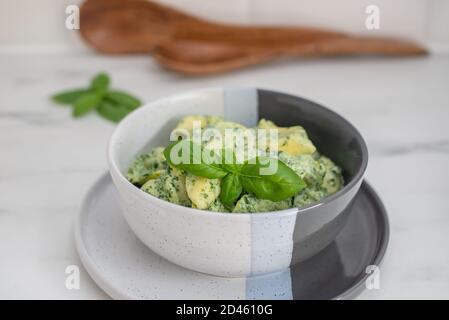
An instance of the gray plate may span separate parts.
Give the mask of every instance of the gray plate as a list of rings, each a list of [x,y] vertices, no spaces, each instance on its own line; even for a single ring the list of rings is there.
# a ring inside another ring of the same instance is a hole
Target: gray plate
[[[195,272],[173,264],[155,254],[140,242],[128,227],[121,213],[116,199],[118,195],[107,173],[100,178],[87,195],[75,228],[76,245],[82,261],[94,281],[110,296],[117,299],[235,299],[256,298],[301,299],[350,299],[358,295],[365,287],[367,265],[379,266],[386,251],[389,235],[388,219],[382,202],[371,187],[365,181],[356,197],[353,209],[345,226],[334,242],[318,254],[306,261],[278,273],[250,279],[221,278]],[[248,296],[248,283],[252,289],[258,295]]]

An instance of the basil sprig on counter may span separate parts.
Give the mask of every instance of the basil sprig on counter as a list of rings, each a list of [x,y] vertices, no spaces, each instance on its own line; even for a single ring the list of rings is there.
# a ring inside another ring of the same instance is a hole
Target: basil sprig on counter
[[[171,166],[188,172],[197,176],[213,179],[214,178],[222,178],[220,198],[224,205],[231,207],[239,198],[244,191],[254,195],[260,199],[265,199],[273,201],[280,201],[294,196],[306,186],[305,182],[291,169],[281,161],[277,159],[265,157],[256,157],[255,161],[247,161],[242,164],[225,164],[224,155],[228,150],[221,152],[219,155],[211,150],[204,150],[198,145],[189,140],[180,140],[169,145],[164,151],[164,155],[167,161]],[[270,165],[270,161],[277,161],[277,169],[275,173],[268,175],[261,175],[261,169],[266,168]],[[189,150],[188,159],[183,158],[183,151]]]
[[[141,105],[141,101],[137,98],[123,91],[109,89],[110,83],[110,77],[104,73],[99,73],[92,79],[88,88],[76,89],[59,93],[52,96],[53,101],[60,104],[67,104],[73,106],[72,113],[73,117],[81,117],[94,110],[97,110],[98,114],[104,118],[113,122],[118,122],[122,119],[129,113]]]

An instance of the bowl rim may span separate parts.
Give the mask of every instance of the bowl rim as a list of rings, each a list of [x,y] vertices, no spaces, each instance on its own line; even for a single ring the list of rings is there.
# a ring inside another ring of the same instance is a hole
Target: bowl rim
[[[110,174],[114,172],[119,179],[131,188],[132,192],[138,197],[166,206],[179,210],[185,210],[186,213],[197,215],[231,217],[241,217],[247,219],[248,215],[254,215],[262,219],[273,218],[279,218],[298,214],[309,210],[309,209],[323,206],[346,194],[362,180],[366,170],[368,162],[368,149],[365,140],[356,127],[348,120],[336,112],[321,104],[303,97],[275,90],[266,89],[258,87],[242,86],[232,86],[232,88],[236,88],[259,90],[279,94],[306,101],[338,118],[342,123],[352,130],[355,136],[360,143],[362,151],[362,162],[360,168],[348,184],[345,184],[342,189],[331,195],[327,196],[316,202],[307,206],[299,208],[295,207],[281,210],[273,211],[250,213],[224,212],[218,212],[187,207],[166,201],[145,192],[128,181],[124,175],[119,169],[114,157],[114,148],[117,138],[127,123],[131,123],[134,119],[161,102],[167,101],[177,97],[200,93],[218,89],[226,89],[230,86],[222,86],[220,87],[210,87],[185,91],[160,98],[145,104],[132,112],[119,122],[112,134],[107,145],[107,157]]]

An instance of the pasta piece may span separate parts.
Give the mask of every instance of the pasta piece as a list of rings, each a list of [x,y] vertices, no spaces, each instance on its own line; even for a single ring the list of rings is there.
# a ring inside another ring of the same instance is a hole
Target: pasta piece
[[[207,123],[207,118],[204,116],[197,115],[193,115],[191,116],[187,116],[181,119],[175,128],[175,130],[178,129],[184,129],[190,132],[191,134],[195,122],[199,122],[201,128],[203,128]]]
[[[324,167],[326,171],[323,179],[322,186],[326,191],[327,194],[330,195],[336,192],[341,189],[344,183],[342,172],[341,168],[337,166],[334,162],[325,156],[321,156],[319,161]]]
[[[235,122],[222,120],[221,121],[217,121],[212,125],[210,125],[210,126],[219,130],[223,133],[224,133],[226,129],[231,129],[236,130],[238,129],[243,130],[247,129],[245,126]]]
[[[207,210],[215,212],[229,212],[229,211],[224,205],[218,197],[207,209]]]
[[[148,180],[156,178],[162,174],[168,166],[163,153],[164,149],[165,148],[159,147],[153,149],[150,153],[139,156],[133,163],[129,169],[126,176],[129,181],[134,184],[140,187]]]
[[[188,196],[192,203],[192,207],[200,209],[206,209],[216,200],[220,193],[220,179],[209,179],[201,177],[196,176],[191,174],[187,174],[186,179],[186,188]]]
[[[274,211],[286,209],[291,207],[291,200],[286,200],[275,202],[269,200],[263,199],[258,199],[254,196],[249,194],[245,194],[237,201],[236,205],[233,210],[234,213],[252,213]]]
[[[326,191],[323,189],[319,187],[314,187],[316,188],[306,188],[302,190],[299,194],[294,197],[293,204],[296,207],[304,207],[317,202],[326,196]]]
[[[321,185],[324,177],[326,173],[326,167],[320,162],[315,160],[312,155],[308,155],[292,156],[285,152],[281,152],[279,155],[279,160],[283,161],[287,166],[294,170],[296,174],[306,182],[308,186]]]
[[[278,151],[283,151],[291,155],[313,154],[316,150],[316,148],[308,137],[308,136],[304,128],[300,126],[286,127],[279,127],[275,125],[272,121],[261,119],[258,124],[258,128],[263,129],[278,129]],[[267,141],[267,145],[269,148],[269,141]]]
[[[182,171],[172,168],[171,168],[157,178],[148,181],[143,185],[141,189],[146,192],[161,199],[177,204],[185,206],[191,206],[191,202],[187,194],[185,186],[185,175]]]

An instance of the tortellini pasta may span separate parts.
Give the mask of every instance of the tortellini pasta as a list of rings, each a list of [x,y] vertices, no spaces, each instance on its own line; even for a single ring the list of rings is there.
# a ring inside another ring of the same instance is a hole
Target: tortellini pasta
[[[321,185],[324,177],[326,173],[326,168],[321,162],[316,160],[312,155],[306,155],[292,156],[285,152],[281,152],[279,155],[279,160],[283,161],[286,164],[292,169],[309,185]]]
[[[219,212],[230,212],[224,205],[218,197],[207,209],[208,211]]]
[[[278,127],[272,122],[268,120],[263,119],[259,121],[258,127],[262,129],[278,129],[278,151],[282,151],[294,156],[305,154],[312,154],[316,152],[316,148],[308,137],[308,136],[304,128],[300,126],[286,127]]]
[[[294,207],[303,207],[315,203],[323,198],[336,192],[342,188],[344,184],[341,168],[328,158],[319,154],[302,126],[284,127],[279,127],[271,121],[263,119],[259,121],[257,128],[247,128],[241,124],[225,120],[217,116],[194,115],[185,117],[176,126],[175,132],[186,132],[192,135],[193,125],[196,120],[202,129],[213,129],[222,134],[228,129],[232,129],[233,133],[245,135],[250,134],[257,137],[256,129],[278,129],[278,150],[270,150],[268,141],[265,147],[261,148],[256,140],[256,146],[248,145],[248,140],[244,140],[243,149],[243,154],[237,154],[247,160],[253,156],[262,155],[277,157],[295,172],[299,177],[303,179],[307,186],[292,198],[277,202],[256,198],[253,194],[243,193],[232,207],[225,206],[220,200],[221,184],[221,179],[209,179],[197,176],[169,166],[163,154],[164,148],[160,147],[154,148],[151,152],[138,156],[129,169],[126,176],[129,181],[146,192],[161,199],[180,205],[215,212],[252,213],[282,210]],[[212,136],[201,141],[203,148],[222,152],[224,141]],[[250,147],[255,147],[257,151],[249,153]]]
[[[186,188],[188,196],[192,202],[192,207],[200,209],[207,209],[218,197],[220,193],[220,179],[206,179],[208,178],[194,176],[193,174],[187,174],[186,179]]]
[[[158,147],[153,149],[150,153],[141,155],[135,160],[129,169],[127,173],[127,178],[131,183],[135,184],[140,187],[143,184],[150,179],[153,179],[164,173],[167,167],[167,163],[163,154],[164,148]]]
[[[319,162],[325,167],[326,171],[323,180],[322,186],[326,191],[328,195],[332,194],[336,192],[342,188],[344,182],[343,180],[341,168],[337,166],[333,161],[324,156],[320,156]]]
[[[175,130],[178,129],[183,129],[188,131],[191,133],[193,129],[195,121],[199,123],[201,128],[205,127],[207,124],[208,120],[206,116],[195,115],[193,116],[188,116],[181,119],[177,126],[176,125]]]
[[[258,199],[253,195],[245,194],[238,200],[233,210],[234,213],[252,213],[274,211],[281,210],[291,208],[292,205],[291,200],[286,200],[275,202],[269,200],[263,199]]]
[[[185,206],[190,206],[191,204],[186,188],[186,175],[182,171],[175,169],[171,168],[165,172],[155,179],[148,180],[142,187],[141,189],[146,192],[159,198],[173,203]]]
[[[325,197],[327,195],[325,190],[322,188],[318,186],[313,186],[315,187],[306,188],[304,189],[294,197],[293,201],[293,205],[296,207],[304,207],[314,203]]]

